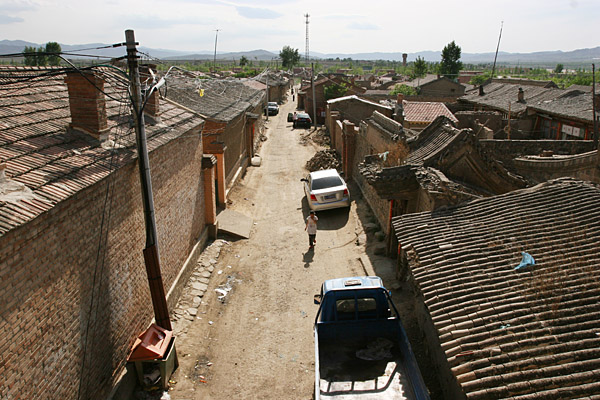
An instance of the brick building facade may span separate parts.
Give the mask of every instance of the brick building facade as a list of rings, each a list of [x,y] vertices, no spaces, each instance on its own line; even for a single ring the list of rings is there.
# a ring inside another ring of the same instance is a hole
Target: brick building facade
[[[103,91],[112,96],[90,104],[103,104],[107,107],[96,115],[102,122],[88,131],[69,123],[78,119],[71,108],[63,74],[51,72],[41,77],[38,70],[10,71],[11,76],[2,70],[2,78],[15,83],[3,85],[2,105],[8,112],[2,116],[3,135],[14,140],[1,143],[2,160],[6,168],[0,180],[1,188],[16,187],[28,196],[6,197],[6,190],[0,197],[0,275],[3,279],[0,294],[0,372],[3,377],[0,387],[0,398],[55,398],[107,398],[125,370],[127,356],[136,337],[147,328],[154,316],[142,251],[145,246],[145,226],[134,134],[121,123],[132,118],[115,99],[122,98],[124,88],[105,70],[96,71],[95,76],[105,80]],[[201,130],[203,121],[190,113],[167,104],[161,104],[156,118],[163,123],[147,125],[149,161],[151,167],[158,243],[164,289],[169,293],[168,304],[173,306],[187,278],[186,260],[202,248],[207,236],[206,191],[202,176],[212,169],[212,163],[203,163]],[[90,132],[105,127],[106,142]],[[30,77],[26,84],[21,83],[14,73]],[[70,98],[84,104],[86,98]]]

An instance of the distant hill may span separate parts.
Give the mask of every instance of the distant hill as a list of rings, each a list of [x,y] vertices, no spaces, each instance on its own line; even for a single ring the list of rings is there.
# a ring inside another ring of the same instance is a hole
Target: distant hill
[[[499,52],[497,62],[501,65],[525,65],[554,66],[558,63],[562,63],[566,66],[577,64],[591,64],[593,60],[600,58],[600,47],[576,50],[567,52],[559,51],[551,51],[527,53],[515,53]],[[60,44],[64,52],[75,52],[81,49],[93,49],[79,52],[75,55],[69,55],[68,58],[89,58],[89,56],[112,57],[119,57],[126,54],[125,47],[97,49],[108,45],[99,43],[72,45]],[[379,60],[402,61],[402,52],[344,53],[324,53],[312,52],[310,56],[319,59],[341,59],[350,58],[354,60]],[[210,51],[191,52],[139,47],[140,51],[156,58],[167,60],[209,60],[214,57],[214,53]],[[243,55],[251,61],[255,60],[270,61],[278,57],[280,51],[258,50],[239,52],[217,53],[217,60],[239,60]],[[21,53],[26,46],[40,47],[45,45],[17,40],[0,40],[0,54],[10,54]],[[462,53],[461,62],[471,64],[492,63],[494,59],[494,52],[486,53]],[[414,61],[418,56],[430,62],[437,62],[441,60],[441,51],[424,51],[413,53],[408,53],[408,61]]]
[[[260,49],[256,50],[243,52],[217,53],[217,59],[224,60],[229,60],[233,59],[238,60],[244,55],[249,61],[258,60],[271,60],[278,57],[279,53],[275,53]],[[207,59],[212,60],[214,57],[214,53],[204,52],[200,53],[166,57],[165,60],[205,60]]]

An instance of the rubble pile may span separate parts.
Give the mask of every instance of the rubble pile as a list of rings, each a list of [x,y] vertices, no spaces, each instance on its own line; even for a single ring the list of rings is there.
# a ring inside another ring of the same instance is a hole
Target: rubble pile
[[[329,146],[331,142],[329,134],[327,133],[325,129],[321,128],[319,128],[314,134],[312,139],[315,143],[320,145],[323,146]]]
[[[306,169],[311,172],[319,170],[330,169],[341,169],[341,163],[337,154],[334,149],[327,149],[317,152],[306,164]]]

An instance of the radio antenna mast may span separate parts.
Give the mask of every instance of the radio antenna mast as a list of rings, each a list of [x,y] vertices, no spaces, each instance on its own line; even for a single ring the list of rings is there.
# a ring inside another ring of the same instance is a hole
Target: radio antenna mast
[[[304,16],[306,19],[306,35],[305,54],[305,62],[308,63],[309,59],[309,15],[307,12]]]

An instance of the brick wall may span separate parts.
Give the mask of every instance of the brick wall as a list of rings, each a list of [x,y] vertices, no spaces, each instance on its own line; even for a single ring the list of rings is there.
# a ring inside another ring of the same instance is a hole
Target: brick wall
[[[137,163],[135,159],[104,180],[78,193],[20,228],[11,231],[0,238],[0,277],[3,283],[0,293],[0,362],[3,379],[0,383],[0,399],[65,398],[106,398],[124,367],[127,355],[136,336],[146,329],[153,316],[142,251],[145,246],[145,229]],[[165,291],[170,289],[192,249],[205,236],[202,174],[201,170],[202,150],[200,135],[196,132],[170,142],[151,152],[150,156],[159,248]],[[168,302],[172,306],[176,299],[171,297]]]
[[[390,108],[375,104],[366,103],[359,100],[351,99],[348,100],[329,103],[330,110],[339,112],[342,120],[348,120],[357,125],[363,120],[365,120],[371,117],[374,111],[377,111],[391,118],[393,110]]]

